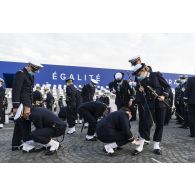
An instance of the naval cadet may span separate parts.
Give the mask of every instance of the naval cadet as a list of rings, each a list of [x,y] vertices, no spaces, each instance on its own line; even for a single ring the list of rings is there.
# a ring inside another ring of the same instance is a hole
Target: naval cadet
[[[143,151],[144,142],[146,141],[150,141],[150,131],[153,125],[155,124],[155,131],[153,137],[154,144],[154,148],[153,152],[159,155],[163,152],[161,152],[160,143],[162,141],[163,129],[165,118],[167,105],[163,102],[169,97],[170,90],[171,90],[169,85],[160,72],[150,72],[149,68],[143,63],[142,64],[138,64],[134,67],[133,76],[134,74],[137,78],[139,84],[136,89],[138,91],[142,93],[142,98],[138,105],[139,113],[139,128],[140,140],[140,144],[135,150],[132,155],[136,155]],[[153,95],[157,93],[157,96]]]
[[[12,95],[13,111],[15,122],[14,130],[12,140],[12,151],[13,151],[17,150],[22,148],[21,147],[22,141],[24,141],[28,140],[30,132],[31,132],[31,124],[30,120],[26,120],[25,118],[21,117],[20,110],[22,110],[23,114],[23,116],[28,116],[31,111],[33,98],[33,94],[34,76],[43,66],[41,64],[33,63],[29,62],[24,68],[16,73],[15,76],[13,83]]]

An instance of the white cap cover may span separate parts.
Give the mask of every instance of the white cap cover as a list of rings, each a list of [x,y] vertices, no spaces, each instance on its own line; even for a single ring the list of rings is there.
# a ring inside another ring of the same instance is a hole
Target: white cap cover
[[[115,79],[117,80],[121,80],[123,77],[122,73],[119,72],[115,74]]]
[[[142,65],[140,64],[136,64],[138,65],[134,66],[133,72],[135,72],[141,68],[142,68]]]
[[[96,79],[91,79],[91,82],[95,84],[96,85],[98,85],[98,81],[94,80]]]

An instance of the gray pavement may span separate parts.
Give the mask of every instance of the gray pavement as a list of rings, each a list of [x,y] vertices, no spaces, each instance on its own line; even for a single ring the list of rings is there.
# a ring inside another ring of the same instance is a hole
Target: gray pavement
[[[114,156],[111,157],[107,155],[102,151],[103,147],[103,143],[99,141],[95,142],[89,142],[85,141],[86,129],[83,132],[83,134],[80,133],[81,125],[77,125],[77,133],[70,135],[66,135],[64,140],[62,143],[62,147],[57,153],[52,156],[45,156],[44,152],[34,153],[22,153],[22,151],[16,151],[12,152],[10,147],[13,130],[13,124],[6,125],[5,128],[0,130],[0,162],[3,163],[195,163],[195,138],[188,137],[189,133],[189,130],[177,128],[178,125],[176,125],[174,120],[172,120],[169,126],[165,126],[163,140],[161,146],[163,152],[163,156],[158,156],[152,153],[153,144],[145,146],[143,153],[136,156],[132,156],[131,153],[135,147],[130,144],[123,146],[122,150],[116,151]],[[136,135],[138,135],[137,130],[137,121],[132,122],[132,132]]]

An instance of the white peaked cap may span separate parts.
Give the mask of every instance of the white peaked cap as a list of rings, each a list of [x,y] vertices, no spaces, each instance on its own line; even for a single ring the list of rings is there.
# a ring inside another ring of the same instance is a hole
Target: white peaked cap
[[[133,72],[135,72],[139,70],[141,67],[142,69],[142,65],[140,64],[136,64],[138,65],[134,66]]]
[[[97,85],[98,85],[98,81],[94,79],[91,79],[91,82]]]
[[[133,56],[129,59],[131,60],[135,60],[141,57],[139,56],[141,55],[137,55]]]
[[[43,66],[39,61],[33,60],[28,60],[27,62],[33,65],[34,66],[41,68],[43,68]]]
[[[4,84],[4,81],[1,77],[0,79],[0,82],[3,82]]]
[[[123,77],[122,73],[119,72],[115,74],[115,79],[117,80],[121,80]]]

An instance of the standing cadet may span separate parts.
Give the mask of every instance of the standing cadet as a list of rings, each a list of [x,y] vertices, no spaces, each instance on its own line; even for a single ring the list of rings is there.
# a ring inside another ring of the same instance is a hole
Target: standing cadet
[[[39,86],[37,86],[35,91],[33,93],[33,106],[38,107],[42,107],[43,105],[43,96],[41,92],[41,87]]]
[[[82,103],[83,102],[81,94],[82,87],[80,84],[79,87],[77,90],[77,99],[76,106],[77,114],[77,118],[76,123],[78,124],[82,124],[83,120],[82,122],[82,116],[79,115],[78,110],[79,107]]]
[[[14,116],[17,112],[19,107],[22,108],[23,106],[23,114],[24,116],[28,116],[30,114],[32,105],[33,97],[33,96],[34,74],[38,72],[40,68],[44,67],[40,64],[38,64],[28,63],[26,67],[16,73],[13,84],[12,94],[13,112]],[[20,118],[20,114],[14,118],[16,119],[15,124],[12,141],[12,151],[16,150],[21,149],[22,140],[23,141],[24,141],[28,140],[31,129],[31,122],[28,120],[23,119],[25,118]]]
[[[52,110],[55,100],[51,92],[50,91],[50,90],[47,86],[45,89],[46,97],[46,101],[45,99],[47,109],[51,111],[52,111]]]
[[[63,108],[64,106],[63,96],[60,96],[59,100],[58,98],[58,103],[59,109]]]
[[[193,77],[188,78],[187,85],[186,87],[184,99],[188,106],[189,114],[189,119],[190,133],[190,137],[195,137],[195,76]]]
[[[185,75],[181,75],[183,76],[180,76],[181,85],[180,89],[181,91],[180,93],[179,104],[181,116],[185,119],[183,120],[181,120],[182,125],[178,128],[182,128],[187,129],[189,125],[188,116],[188,108],[184,101],[185,92],[187,85],[187,76]]]
[[[182,115],[179,102],[180,101],[181,93],[181,80],[179,79],[175,82],[179,85],[175,88],[175,96],[174,100],[175,110],[180,116]],[[183,121],[182,120],[179,116],[178,118],[178,115],[176,116],[177,124],[182,124]]]
[[[171,89],[169,95],[169,96],[167,100],[168,105],[169,103],[170,109],[168,106],[166,109],[166,115],[164,125],[168,125],[170,120],[172,116],[172,112],[173,102],[173,93]]]
[[[34,142],[41,144],[43,146],[43,150],[45,148],[49,148],[49,150],[44,154],[49,155],[51,155],[55,153],[60,147],[60,143],[59,142],[52,139],[61,136],[65,134],[66,127],[66,123],[65,123],[60,119],[52,112],[45,108],[32,108],[31,111],[29,118],[33,123],[36,129],[30,134],[29,139],[28,141],[23,144],[23,151],[26,152],[36,152],[36,146]],[[38,152],[40,149],[39,147]]]
[[[86,141],[96,141],[97,139],[95,135],[96,129],[97,120],[105,114],[108,110],[108,106],[106,104],[98,102],[88,102],[81,104],[81,105],[78,110],[80,115],[83,116],[84,120],[84,121],[89,123],[88,130],[86,137]]]
[[[138,81],[139,85],[137,89],[137,91],[141,92],[142,94],[142,101],[139,102],[139,128],[140,140],[140,144],[135,150],[132,155],[136,155],[142,152],[145,140],[150,142],[150,130],[154,123],[156,124],[155,131],[153,138],[154,144],[154,153],[159,155],[161,154],[160,143],[162,139],[163,129],[166,111],[166,106],[164,102],[166,98],[168,98],[170,90],[170,86],[169,85],[160,72],[150,72],[149,68],[143,63],[141,64],[137,64],[134,68],[133,75],[137,76]],[[158,98],[156,98],[151,90],[152,89],[158,94]]]
[[[95,79],[91,79],[91,83],[83,86],[82,90],[81,95],[83,99],[83,103],[93,101],[94,96],[96,87],[98,84],[98,83]]]
[[[68,130],[67,134],[71,134],[75,133],[76,129],[75,131],[75,123],[77,112],[76,106],[77,100],[77,90],[74,86],[73,81],[74,80],[70,78],[66,80],[66,86],[67,84],[66,91],[66,96],[67,112],[67,116]]]
[[[131,114],[130,110],[126,108],[122,108],[121,110],[113,112],[99,121],[97,124],[97,135],[98,139],[104,143],[106,143],[104,146],[104,151],[109,154],[113,154],[114,152],[117,148],[135,140],[131,132],[131,126],[130,124]]]
[[[133,99],[134,93],[134,92],[132,88],[130,87],[129,83],[125,80],[124,79],[124,73],[120,72],[116,72],[114,76],[114,81],[113,81],[110,83],[109,84],[110,91],[116,95],[115,103],[117,107],[117,110],[121,109],[123,107],[130,107],[134,98]]]
[[[1,130],[4,126],[4,121],[5,123],[4,119],[5,117],[4,108],[5,94],[5,90],[3,86],[4,81],[1,77],[0,79],[0,128]]]

